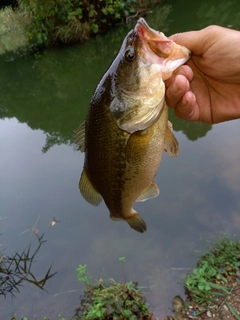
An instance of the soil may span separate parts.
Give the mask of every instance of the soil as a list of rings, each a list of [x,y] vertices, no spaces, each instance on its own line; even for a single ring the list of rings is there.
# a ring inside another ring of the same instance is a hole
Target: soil
[[[181,300],[178,297],[177,301],[179,301],[178,306],[175,306],[175,314],[167,316],[165,320],[204,320],[208,319],[225,320],[240,320],[240,278],[236,275],[227,277],[227,284],[224,284],[226,288],[230,289],[231,293],[225,297],[221,297],[211,296],[216,302],[215,304],[211,302],[207,305],[198,305],[195,300],[190,293],[186,292],[186,301]],[[223,286],[223,283],[217,283]],[[182,301],[182,306],[180,302],[180,301]],[[173,298],[176,299],[177,297]]]

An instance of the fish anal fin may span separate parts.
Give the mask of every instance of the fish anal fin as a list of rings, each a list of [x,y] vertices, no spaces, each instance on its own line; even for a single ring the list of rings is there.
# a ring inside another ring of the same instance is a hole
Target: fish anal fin
[[[172,132],[172,125],[169,121],[168,127],[165,134],[164,147],[165,151],[172,157],[176,157],[179,155],[179,151],[178,142],[176,138]]]
[[[84,152],[86,151],[85,148],[85,120],[74,132],[74,140],[75,142],[78,146],[78,150],[82,151],[80,152]]]
[[[136,200],[136,202],[145,201],[151,198],[153,198],[159,195],[160,192],[158,187],[154,182],[153,180],[150,185],[146,188]]]
[[[82,195],[85,200],[91,204],[95,206],[98,206],[102,200],[102,197],[95,187],[92,184],[90,179],[86,168],[84,166],[84,169],[83,169],[79,183],[79,188]]]

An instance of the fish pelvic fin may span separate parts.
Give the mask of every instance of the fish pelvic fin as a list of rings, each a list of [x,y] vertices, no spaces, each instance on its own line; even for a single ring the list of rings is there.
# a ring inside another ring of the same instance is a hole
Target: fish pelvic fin
[[[151,198],[153,198],[159,195],[160,192],[158,187],[153,180],[148,187],[144,190],[143,191],[140,195],[136,200],[136,202],[145,201]]]
[[[115,216],[111,213],[110,214],[110,218],[114,221],[118,221],[122,220],[127,222],[130,226],[132,228],[137,231],[141,233],[145,232],[147,230],[147,226],[145,222],[137,212],[133,209],[132,209],[131,213],[127,218],[123,217],[119,217]]]
[[[85,120],[74,132],[74,140],[77,145],[78,145],[78,149],[76,150],[81,150],[79,151],[83,152],[87,151],[85,149]]]
[[[171,122],[168,121],[168,126],[165,135],[164,146],[164,150],[172,157],[176,157],[179,155],[179,151],[178,142],[172,131],[172,126]]]
[[[85,200],[91,204],[95,206],[98,206],[102,200],[102,197],[98,191],[93,185],[90,179],[87,169],[84,166],[79,183],[79,188],[82,195]]]

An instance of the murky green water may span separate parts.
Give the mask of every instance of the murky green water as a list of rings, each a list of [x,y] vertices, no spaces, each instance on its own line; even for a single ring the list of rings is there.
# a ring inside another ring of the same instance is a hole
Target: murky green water
[[[33,270],[36,277],[42,277],[51,263],[57,274],[46,283],[46,293],[29,284],[24,285],[13,300],[1,298],[0,307],[0,319],[9,319],[12,313],[38,319],[45,315],[57,320],[60,312],[66,317],[72,315],[79,302],[79,296],[83,287],[77,281],[75,270],[79,263],[88,265],[89,274],[96,278],[100,276],[112,277],[119,281],[124,281],[124,275],[118,257],[126,256],[125,277],[129,280],[135,280],[145,287],[146,296],[155,315],[162,319],[171,307],[172,298],[177,294],[183,295],[182,276],[196,265],[196,256],[193,250],[205,248],[206,243],[201,238],[210,239],[224,232],[240,234],[240,201],[239,197],[240,181],[240,120],[234,121],[213,126],[183,121],[170,114],[180,146],[180,155],[176,160],[164,155],[156,181],[161,191],[159,197],[143,203],[137,203],[134,208],[139,211],[149,227],[144,235],[131,230],[127,224],[112,222],[104,203],[96,208],[87,203],[81,196],[78,189],[78,182],[83,164],[83,156],[72,143],[73,130],[84,120],[91,95],[95,87],[115,55],[130,26],[120,26],[104,36],[100,36],[84,45],[49,51],[39,59],[15,57],[12,53],[0,56],[0,182],[1,250],[8,254],[25,249],[30,242],[36,246],[36,237],[31,231],[32,227],[37,228],[47,241],[38,254]],[[210,24],[230,25],[236,29],[240,27],[240,5],[239,1],[166,1],[150,15],[146,19],[153,28],[158,29],[169,35],[176,32],[201,28]],[[50,223],[54,217],[60,222],[51,228]]]

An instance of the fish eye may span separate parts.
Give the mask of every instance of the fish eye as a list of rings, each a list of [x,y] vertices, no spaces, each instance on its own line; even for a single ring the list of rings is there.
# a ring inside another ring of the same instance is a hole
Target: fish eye
[[[134,60],[135,56],[135,52],[133,48],[128,48],[125,52],[125,57],[126,61],[131,62]]]

